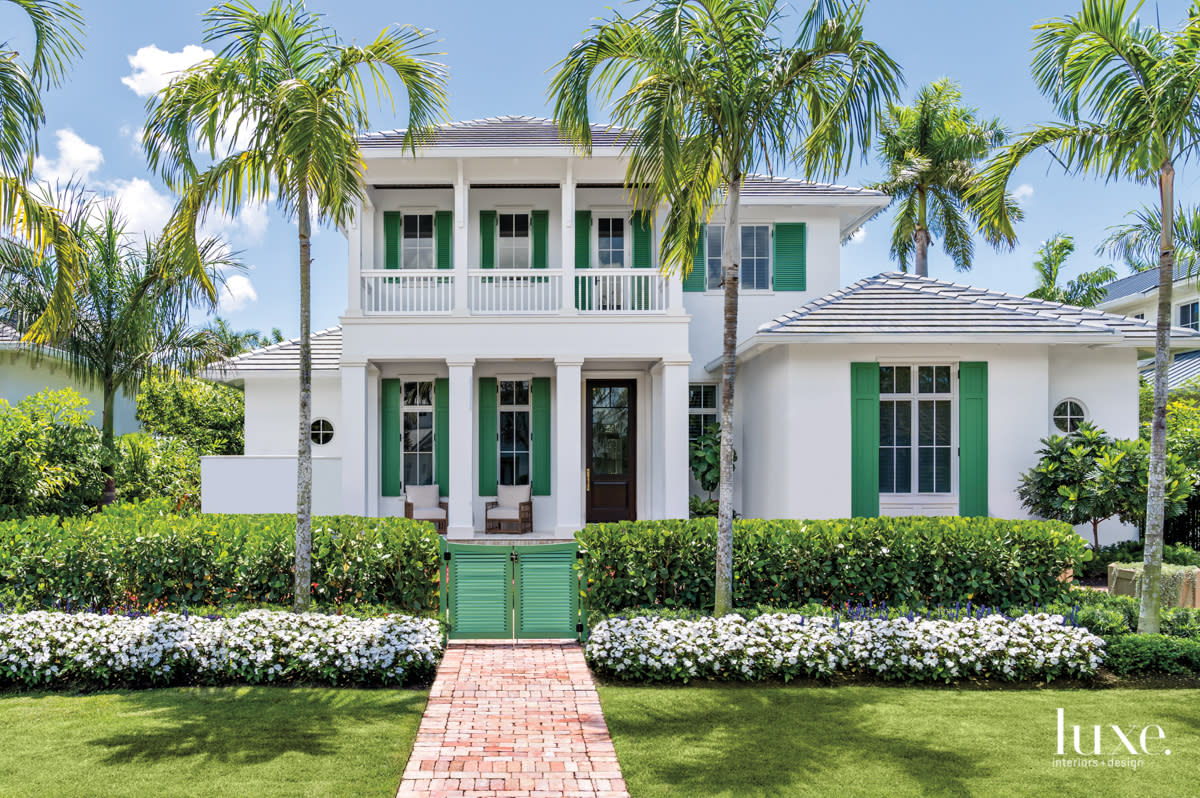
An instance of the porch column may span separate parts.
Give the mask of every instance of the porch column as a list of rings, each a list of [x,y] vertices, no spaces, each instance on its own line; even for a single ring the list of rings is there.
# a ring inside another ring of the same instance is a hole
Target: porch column
[[[472,420],[473,406],[473,359],[447,361],[449,376],[448,382],[449,394],[449,436],[448,447],[449,457],[448,536],[470,536],[474,530],[473,511],[474,497],[472,432],[475,428]]]
[[[556,504],[556,537],[570,537],[582,526],[584,515],[582,488],[583,477],[582,430],[582,360],[556,359],[555,476],[553,486]]]
[[[348,291],[346,316],[362,316],[361,287],[363,216],[363,203],[355,210],[347,224],[346,231],[348,246]]]
[[[576,188],[572,160],[567,160],[566,175],[561,185],[561,247],[562,257],[561,261],[562,277],[561,313],[571,315],[576,314],[574,285],[575,275],[575,202]]]
[[[468,256],[469,206],[469,185],[464,174],[463,163],[460,158],[457,162],[457,173],[454,185],[453,212],[453,236],[452,259],[454,283],[453,288],[453,312],[457,315],[465,315],[469,313],[468,302],[468,278],[469,260]]]
[[[334,435],[340,439],[342,486],[342,513],[350,515],[367,515],[367,447],[368,413],[367,390],[367,365],[363,364],[343,364],[340,369],[341,375],[341,409],[339,423]]]
[[[664,360],[655,368],[662,388],[658,393],[663,404],[659,437],[661,457],[655,460],[661,464],[660,482],[654,486],[662,489],[662,506],[663,518],[686,518],[688,513],[689,477],[688,448],[688,377],[690,360]]]

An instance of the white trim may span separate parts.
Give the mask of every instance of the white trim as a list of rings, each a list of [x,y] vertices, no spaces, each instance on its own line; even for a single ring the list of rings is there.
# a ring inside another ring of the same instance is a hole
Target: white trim
[[[589,238],[589,269],[609,269],[616,268],[627,269],[632,267],[632,211],[627,208],[623,210],[612,210],[608,209],[592,210]],[[599,223],[600,218],[613,219],[622,219],[624,228],[623,242],[623,265],[619,267],[608,266],[600,264],[599,249]]]
[[[1091,414],[1086,403],[1074,396],[1066,396],[1054,402],[1050,408],[1050,425],[1052,429],[1064,434],[1069,434],[1072,430],[1065,430],[1058,426],[1057,421],[1057,410],[1059,406],[1065,403],[1070,402],[1077,404],[1082,411],[1082,416],[1079,423],[1087,423],[1091,418]]]
[[[959,361],[942,359],[936,362],[895,361],[886,365],[912,368],[910,390],[904,393],[885,393],[881,390],[879,396],[880,403],[887,401],[905,402],[911,404],[910,433],[910,491],[886,493],[879,491],[880,504],[926,504],[948,502],[953,498],[956,502],[959,491],[959,477],[960,447],[958,418],[959,402]],[[950,453],[950,491],[919,492],[919,416],[917,405],[919,401],[950,401],[950,441],[947,447],[934,446],[925,448],[948,448]],[[950,393],[918,393],[918,366],[939,366],[949,367]]]

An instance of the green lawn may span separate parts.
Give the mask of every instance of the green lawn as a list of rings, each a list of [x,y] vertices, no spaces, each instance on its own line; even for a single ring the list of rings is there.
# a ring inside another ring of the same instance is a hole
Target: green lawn
[[[407,690],[244,688],[188,688],[104,693],[76,696],[46,693],[0,694],[0,796],[256,796],[393,796],[397,788],[426,702],[426,692]]]
[[[1154,796],[1160,798],[1200,795],[1200,690],[1111,689],[1107,690],[967,690],[871,687],[704,686],[661,688],[605,686],[600,689],[603,709],[633,798],[660,796],[917,796]],[[1083,750],[1089,750],[1093,724],[1104,724],[1103,762],[1121,743],[1107,724],[1118,724],[1137,748],[1141,729],[1150,723],[1163,727],[1166,737],[1159,743],[1153,730],[1148,735],[1151,750],[1171,749],[1172,754],[1143,757],[1137,770],[1110,767],[1056,768],[1058,707],[1066,711],[1065,750],[1073,755],[1072,725],[1082,725]]]

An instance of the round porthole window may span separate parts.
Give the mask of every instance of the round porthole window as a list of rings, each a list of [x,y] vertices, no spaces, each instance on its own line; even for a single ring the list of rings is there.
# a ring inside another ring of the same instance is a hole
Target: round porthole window
[[[1079,426],[1087,420],[1084,406],[1076,399],[1067,399],[1058,403],[1054,409],[1053,420],[1056,427],[1061,431],[1067,433],[1073,433],[1078,430]]]
[[[332,440],[334,432],[333,426],[331,422],[324,418],[320,418],[313,421],[310,427],[310,437],[313,443],[319,445],[323,445],[327,444]]]

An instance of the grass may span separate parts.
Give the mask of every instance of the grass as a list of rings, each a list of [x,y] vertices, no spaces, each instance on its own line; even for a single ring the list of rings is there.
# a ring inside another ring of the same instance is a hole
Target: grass
[[[397,788],[427,699],[424,691],[243,687],[239,688],[185,688],[73,695],[34,693],[0,695],[0,796],[217,796],[392,796]]]
[[[863,686],[818,687],[721,685],[666,688],[602,686],[599,695],[632,798],[664,796],[877,796],[1052,795],[1075,796],[1191,796],[1200,794],[1200,690],[1110,689],[957,690]],[[1093,724],[1103,725],[1101,762],[1122,745],[1107,724],[1118,724],[1137,748],[1141,728],[1152,723],[1163,727],[1166,737],[1156,748],[1155,731],[1149,732],[1150,751],[1172,750],[1171,755],[1143,756],[1137,769],[1110,767],[1056,767],[1057,712],[1060,707],[1066,711],[1066,750],[1074,760],[1072,726],[1081,725],[1083,750],[1089,751]]]

